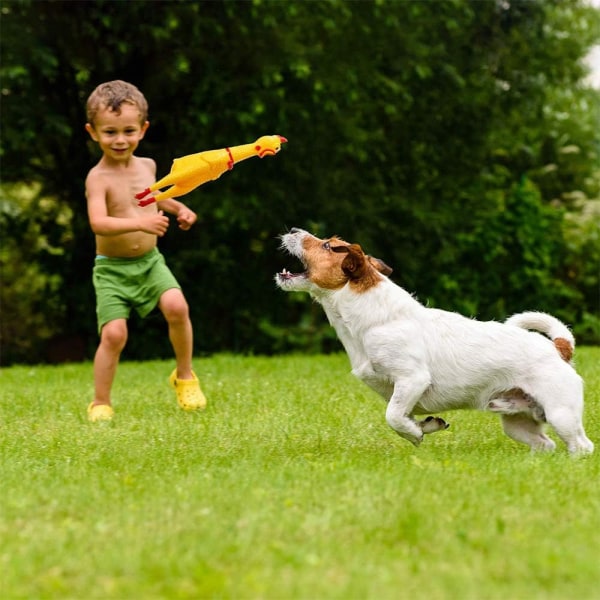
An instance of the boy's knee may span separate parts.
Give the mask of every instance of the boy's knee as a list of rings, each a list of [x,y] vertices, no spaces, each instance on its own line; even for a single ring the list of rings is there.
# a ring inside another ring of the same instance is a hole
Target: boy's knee
[[[168,322],[179,321],[185,320],[189,318],[189,307],[186,300],[179,290],[173,290],[164,294],[160,302],[160,308]]]
[[[117,320],[119,321],[111,321],[103,326],[101,334],[101,342],[117,350],[122,350],[126,344],[128,335],[127,328],[125,321]]]
[[[167,305],[163,309],[163,313],[166,320],[170,323],[182,322],[189,319],[189,309],[187,303],[183,302],[184,303],[175,303]]]

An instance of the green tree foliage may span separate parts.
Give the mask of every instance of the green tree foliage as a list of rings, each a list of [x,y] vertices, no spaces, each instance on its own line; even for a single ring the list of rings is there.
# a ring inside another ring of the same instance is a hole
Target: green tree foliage
[[[83,178],[99,156],[83,128],[87,95],[101,81],[119,78],[138,84],[149,100],[151,126],[139,152],[154,157],[162,175],[176,156],[251,141],[263,134],[280,133],[291,140],[276,158],[249,161],[185,197],[201,221],[186,234],[173,227],[160,243],[191,304],[198,353],[225,350],[264,352],[337,347],[320,312],[305,298],[285,296],[275,289],[271,276],[287,262],[277,251],[277,234],[294,225],[356,241],[395,267],[395,280],[431,304],[486,318],[503,318],[510,312],[534,308],[558,313],[589,341],[598,341],[598,265],[586,261],[599,257],[597,221],[577,218],[588,198],[598,197],[599,94],[582,86],[582,59],[599,29],[598,13],[579,0],[398,2],[393,0],[288,2],[236,1],[75,2],[22,0],[2,3],[2,181],[39,185],[38,197],[26,202],[5,188],[2,221],[4,282],[1,301],[14,307],[20,334],[3,323],[4,360],[44,360],[45,341],[57,333],[83,339],[89,357],[97,342],[91,274],[94,250],[85,209]],[[127,354],[137,358],[171,355],[161,318],[153,317],[141,324],[134,319]],[[18,301],[23,282],[41,279],[49,310]],[[35,276],[6,268],[23,260],[35,266]],[[38,232],[49,244],[33,243],[32,232]],[[37,206],[51,206],[52,219]]]

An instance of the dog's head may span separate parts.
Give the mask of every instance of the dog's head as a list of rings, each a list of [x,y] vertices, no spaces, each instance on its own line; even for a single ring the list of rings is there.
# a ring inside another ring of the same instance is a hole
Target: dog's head
[[[341,288],[348,284],[358,293],[366,291],[383,280],[382,275],[391,275],[392,269],[379,259],[366,255],[358,244],[351,244],[337,237],[320,239],[301,229],[292,228],[290,232],[281,236],[282,247],[304,264],[305,271],[301,273],[294,273],[284,270],[276,275],[276,284],[285,291],[306,291],[316,295],[325,290],[333,291]]]

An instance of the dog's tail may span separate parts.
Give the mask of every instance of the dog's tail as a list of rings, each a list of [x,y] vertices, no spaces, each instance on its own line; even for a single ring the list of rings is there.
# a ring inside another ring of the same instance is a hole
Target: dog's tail
[[[505,321],[506,324],[516,326],[525,329],[532,329],[540,332],[544,334],[552,340],[560,355],[566,362],[570,363],[573,356],[575,345],[575,340],[573,335],[566,325],[556,318],[548,314],[540,312],[524,312],[512,316]]]

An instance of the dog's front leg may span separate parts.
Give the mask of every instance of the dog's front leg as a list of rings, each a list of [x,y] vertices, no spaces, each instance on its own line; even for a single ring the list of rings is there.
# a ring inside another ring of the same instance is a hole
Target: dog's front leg
[[[387,407],[386,414],[386,420],[390,427],[401,436],[417,446],[422,442],[424,434],[422,427],[414,420],[410,416],[414,407],[418,401],[430,384],[430,379],[428,375],[424,373],[419,375],[413,374],[408,378],[397,379],[394,384],[394,390]]]

